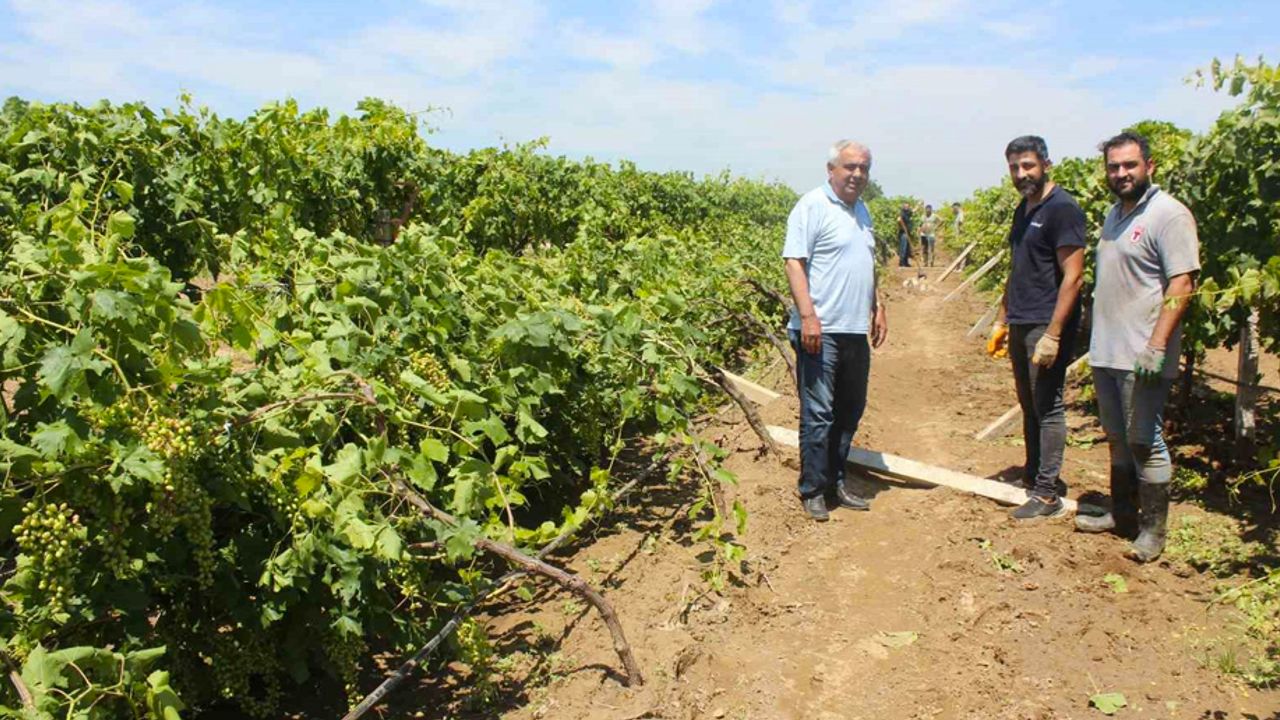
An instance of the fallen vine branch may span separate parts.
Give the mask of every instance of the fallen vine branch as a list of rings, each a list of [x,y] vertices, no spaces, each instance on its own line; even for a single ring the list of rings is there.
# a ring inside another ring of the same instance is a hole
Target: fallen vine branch
[[[312,403],[333,400],[348,400],[371,406],[376,406],[376,399],[371,386],[364,380],[356,377],[356,382],[359,387],[359,392],[332,392],[314,393],[286,399],[269,403],[258,408],[241,417],[228,422],[233,427],[239,427],[253,422],[270,413],[283,408]]]
[[[768,451],[776,457],[784,457],[766,428],[765,424],[754,406],[728,379],[721,370],[715,369],[711,376],[717,386],[730,396],[743,411],[750,426],[765,445]]]
[[[430,640],[345,716],[341,720],[357,720],[384,698],[396,689],[445,641],[456,631],[461,622],[473,612],[482,603],[501,592],[512,582],[531,573],[528,568],[518,567],[500,576],[488,589],[478,594],[454,614]],[[625,484],[612,494],[610,505],[617,503],[653,474],[658,469],[674,457],[675,453],[671,452],[653,461],[643,473]],[[551,554],[576,534],[582,525],[567,528],[540,550],[533,558],[540,560]]]
[[[31,710],[35,710],[35,704],[33,696],[18,672],[10,670],[9,678],[20,698],[24,708]]]
[[[780,293],[764,285],[757,280],[749,278],[742,278],[740,282],[753,288],[766,297],[771,299],[778,303],[784,310],[790,310],[792,303]]]
[[[730,314],[726,317],[736,318],[754,327],[756,333],[764,338],[771,344],[786,363],[793,381],[797,376],[797,371],[792,351],[772,330],[767,324],[749,311],[736,313],[724,303],[717,300],[715,303]]]
[[[627,673],[627,685],[643,685],[643,678],[613,607],[597,591],[579,577],[547,563],[543,560],[524,554],[514,547],[481,536],[475,543],[477,548],[502,558],[528,572],[545,576],[568,590],[581,596],[595,607],[602,617],[611,634],[615,649],[623,663]],[[457,525],[456,518],[444,511],[437,508],[397,478],[389,477],[393,487],[423,514],[450,525]]]

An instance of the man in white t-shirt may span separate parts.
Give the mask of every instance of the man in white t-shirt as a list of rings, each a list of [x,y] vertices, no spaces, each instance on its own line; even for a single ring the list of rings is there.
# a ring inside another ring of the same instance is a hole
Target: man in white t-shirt
[[[1119,199],[1106,216],[1097,249],[1090,357],[1100,418],[1109,441],[1112,512],[1097,516],[1077,515],[1076,528],[1086,532],[1112,531],[1134,540],[1126,554],[1141,563],[1158,559],[1165,545],[1172,466],[1162,431],[1164,405],[1178,370],[1182,319],[1190,299],[1200,267],[1195,219],[1184,205],[1150,181],[1155,168],[1146,138],[1126,131],[1102,143],[1108,186]]]
[[[827,159],[828,182],[802,196],[790,214],[782,256],[795,307],[788,328],[797,356],[797,381],[800,403],[800,442],[801,466],[799,489],[804,509],[813,520],[828,520],[828,504],[859,510],[869,510],[868,502],[845,488],[844,471],[851,442],[865,408],[871,347],[879,347],[888,336],[885,308],[876,298],[875,240],[869,211],[860,198],[869,181],[872,154],[864,145],[844,139],[831,146]]]

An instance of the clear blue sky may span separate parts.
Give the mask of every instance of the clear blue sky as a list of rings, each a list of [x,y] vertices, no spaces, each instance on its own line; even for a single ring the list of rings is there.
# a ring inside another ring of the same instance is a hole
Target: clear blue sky
[[[1206,129],[1229,99],[1184,85],[1183,79],[1216,56],[1280,59],[1280,2],[1098,1],[1016,3],[999,0],[886,0],[882,2],[824,3],[795,0],[650,0],[615,3],[537,0],[419,0],[395,2],[154,2],[150,0],[0,0],[0,94],[44,100],[141,100],[171,106],[183,90],[223,114],[242,115],[262,103],[285,97],[346,112],[363,96],[380,96],[410,109],[448,108],[430,116],[433,143],[455,149],[549,137],[551,152],[608,160],[631,159],[648,169],[720,170],[784,181],[801,191],[822,182],[825,147],[840,137],[860,139],[874,150],[873,174],[890,193],[914,194],[935,202],[960,197],[1001,177],[1003,143],[1029,131],[1044,135],[1054,156],[1083,154],[1121,126],[1145,118],[1168,119],[1196,130]]]

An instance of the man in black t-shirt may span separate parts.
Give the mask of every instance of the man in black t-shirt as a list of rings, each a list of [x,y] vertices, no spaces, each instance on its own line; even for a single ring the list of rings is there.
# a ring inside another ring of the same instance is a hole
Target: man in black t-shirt
[[[1009,240],[1012,253],[1011,269],[987,349],[994,355],[1007,343],[1019,401],[1022,409],[1026,463],[1023,474],[1029,490],[1028,501],[1010,513],[1018,520],[1061,515],[1065,507],[1057,492],[1066,439],[1065,409],[1063,395],[1066,365],[1070,362],[1079,320],[1085,237],[1085,216],[1073,197],[1047,177],[1051,164],[1043,138],[1025,135],[1010,142],[1005,152],[1011,179],[1023,198],[1014,214]]]
[[[898,221],[899,229],[899,246],[898,251],[899,255],[900,267],[910,267],[909,259],[911,254],[911,236],[913,232],[912,221],[912,211],[908,203],[903,203]]]

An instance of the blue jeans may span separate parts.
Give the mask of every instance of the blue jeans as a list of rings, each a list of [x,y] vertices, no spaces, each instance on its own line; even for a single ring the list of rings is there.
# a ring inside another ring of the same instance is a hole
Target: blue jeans
[[[866,334],[822,333],[820,352],[810,353],[801,348],[799,331],[789,333],[797,356],[797,380],[800,404],[800,444],[801,466],[799,489],[802,498],[832,494],[844,477],[850,446],[865,408],[870,364],[870,345]]]
[[[899,238],[898,250],[899,260],[899,266],[908,268],[911,251],[910,243],[908,235],[904,233],[900,233]]]
[[[1100,420],[1107,435],[1110,453],[1111,472],[1120,478],[1137,479],[1144,483],[1163,484],[1170,482],[1172,472],[1171,459],[1162,431],[1164,405],[1174,379],[1161,379],[1156,383],[1139,382],[1131,371],[1094,367],[1093,376]]]

